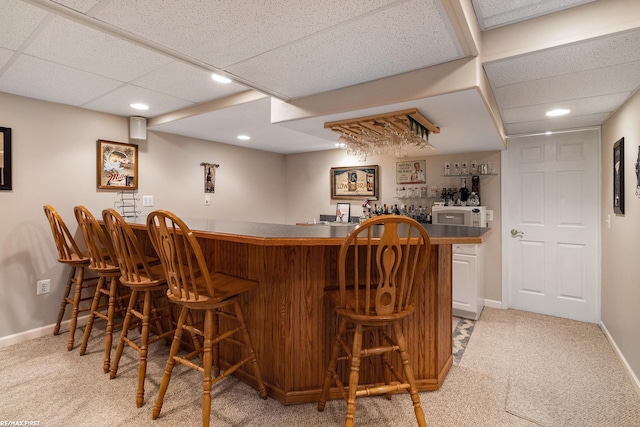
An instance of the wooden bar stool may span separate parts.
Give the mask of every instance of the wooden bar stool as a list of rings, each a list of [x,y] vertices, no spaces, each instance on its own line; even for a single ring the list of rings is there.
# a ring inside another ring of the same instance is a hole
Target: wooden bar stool
[[[114,379],[117,374],[119,363],[125,344],[139,352],[138,385],[136,397],[136,407],[141,407],[144,402],[144,386],[147,365],[148,345],[159,340],[173,335],[171,316],[171,307],[166,301],[165,292],[167,287],[162,265],[158,264],[151,264],[144,255],[139,242],[132,230],[121,215],[113,209],[107,209],[102,211],[106,229],[111,239],[121,273],[120,282],[131,289],[131,294],[115,356],[110,371],[110,378]],[[140,344],[129,338],[128,334],[133,316],[141,322]],[[149,339],[150,327],[151,322],[155,325],[156,335]],[[136,307],[142,303],[142,312]]]
[[[412,401],[418,425],[426,427],[426,423],[407,350],[406,342],[402,329],[402,321],[415,310],[414,296],[417,287],[424,284],[430,257],[430,239],[425,229],[415,220],[403,216],[387,215],[366,220],[358,225],[345,239],[340,249],[338,261],[338,288],[328,288],[324,293],[334,302],[339,324],[317,409],[323,411],[333,381],[348,404],[344,426],[354,426],[356,397],[385,394],[389,400],[393,392],[408,390]],[[361,358],[380,354],[385,383],[358,387],[361,362]],[[335,368],[339,360],[349,361],[348,389],[345,388]],[[403,373],[399,372],[388,353],[398,353]],[[353,334],[350,346],[347,331],[348,325],[352,328],[348,332]],[[347,355],[340,357],[341,349]],[[364,337],[371,338],[364,342]]]
[[[194,235],[184,222],[172,213],[165,211],[154,211],[147,217],[147,227],[152,242],[159,256],[167,278],[169,289],[166,294],[171,302],[181,306],[181,310],[157,399],[153,411],[153,419],[157,418],[161,412],[164,396],[169,384],[173,368],[176,362],[204,373],[202,409],[202,423],[205,427],[209,425],[211,406],[211,388],[223,378],[229,376],[244,364],[250,363],[253,368],[253,372],[260,396],[266,400],[267,393],[247,328],[239,300],[240,295],[251,290],[257,286],[258,282],[220,273],[210,273],[199,244]],[[243,347],[247,355],[221,374],[219,358],[219,344],[224,341]],[[183,330],[202,336],[204,340],[204,348],[192,352],[184,357],[178,356]],[[202,331],[187,324],[188,315],[192,311],[204,312],[204,322]],[[218,316],[236,321],[237,326],[223,332],[218,330]],[[191,361],[195,356],[200,356],[200,365],[195,364]],[[238,339],[233,338],[237,333]]]
[[[84,306],[84,302],[93,299],[93,296],[84,296],[83,290],[89,288],[94,288],[97,284],[97,278],[85,278],[85,270],[90,264],[90,260],[88,256],[82,253],[66,225],[56,210],[50,205],[43,206],[45,214],[49,222],[58,253],[58,262],[69,265],[71,269],[66,284],[53,334],[58,336],[61,325],[68,303],[72,306],[69,335],[67,346],[68,351],[73,349],[78,316],[79,314],[90,310],[90,307]],[[74,287],[73,298],[70,297],[72,287]]]
[[[127,289],[119,283],[120,271],[111,241],[95,218],[88,209],[83,206],[75,206],[74,211],[78,224],[82,231],[89,255],[90,263],[89,269],[95,272],[99,278],[80,349],[80,356],[85,354],[93,326],[96,317],[106,320],[105,344],[103,369],[105,373],[109,372],[113,329],[117,303],[119,310],[124,312],[122,301],[129,298],[130,294]],[[108,300],[105,313],[105,305],[99,303],[105,296]],[[109,285],[105,286],[108,279]]]

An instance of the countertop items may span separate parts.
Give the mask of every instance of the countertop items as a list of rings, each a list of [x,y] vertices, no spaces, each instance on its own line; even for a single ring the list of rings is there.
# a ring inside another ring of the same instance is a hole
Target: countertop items
[[[267,245],[293,244],[298,245],[341,244],[343,239],[357,224],[341,224],[341,226],[322,225],[308,226],[235,221],[211,219],[196,219],[184,218],[185,223],[193,230],[194,234],[206,233],[209,238],[213,234],[217,239]],[[429,234],[432,244],[482,244],[493,231],[489,228],[454,226],[448,225],[422,224]],[[129,223],[134,227],[139,226],[146,227],[146,217],[128,218]]]

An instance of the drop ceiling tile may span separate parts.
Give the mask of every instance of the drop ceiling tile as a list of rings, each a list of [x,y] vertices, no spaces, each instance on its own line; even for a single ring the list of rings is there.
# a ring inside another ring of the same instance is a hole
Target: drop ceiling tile
[[[175,61],[137,79],[132,83],[138,86],[149,89],[189,101],[197,103],[223,97],[248,90],[246,86],[234,83],[223,84],[213,81],[211,77],[211,72],[200,69],[190,65]]]
[[[188,101],[129,84],[122,86],[115,90],[82,105],[85,108],[123,116],[143,116],[148,118],[187,107],[193,104]],[[142,103],[150,106],[149,110],[144,111],[136,110],[130,107],[130,103]]]
[[[99,0],[54,0],[55,2],[65,6],[71,9],[84,13],[88,12],[88,11],[101,1]]]
[[[391,4],[395,0],[332,0],[292,2],[288,0],[257,2],[253,0],[225,0],[217,1],[185,0],[178,2],[163,2],[160,8],[156,0],[141,0],[134,2],[126,0],[114,0],[95,14],[96,18],[178,51],[183,52],[218,68],[222,68],[278,47]]]
[[[442,12],[433,1],[414,1],[399,4],[363,18],[304,39],[296,43],[270,51],[244,62],[227,68],[230,73],[238,75],[260,87],[265,87],[288,98],[295,98],[399,74],[456,59],[462,56],[461,50]]]
[[[508,1],[500,0],[472,0],[473,5],[477,16],[480,27],[484,30],[517,22],[527,19],[533,18],[591,2],[596,0],[512,0]]]
[[[521,82],[540,79],[627,63],[640,61],[640,30],[636,30],[556,48],[549,49],[484,65],[486,72],[495,88]]]
[[[0,0],[0,7],[2,11],[0,15],[0,46],[14,50],[19,49],[22,45],[42,21],[46,17],[47,13],[41,9],[27,4],[20,1],[8,0]]]
[[[569,129],[576,129],[600,125],[609,117],[608,113],[597,114],[574,117],[550,119],[546,120],[507,124],[505,128],[508,135],[515,135],[533,133],[538,133],[548,131],[557,131]]]
[[[0,47],[0,71],[4,65],[8,62],[10,58],[14,55],[15,51],[9,49],[5,49]]]
[[[494,93],[502,110],[530,105],[553,103],[558,101],[580,99],[589,96],[594,96],[625,92],[630,93],[637,89],[640,78],[640,61],[629,64],[617,65],[605,68],[585,71],[572,74],[515,84],[495,89]]]
[[[36,58],[26,55],[21,55],[0,77],[0,91],[6,92],[32,98],[78,106],[84,103],[118,87],[121,83],[117,81]]]
[[[42,31],[39,37],[28,46],[25,52],[34,56],[98,75],[118,80],[124,82],[128,82],[172,61],[171,59],[134,44],[80,24],[62,17],[55,17]]]
[[[627,100],[629,96],[629,92],[610,94],[599,96],[588,97],[561,102],[561,104],[555,103],[535,105],[515,108],[505,109],[502,113],[502,117],[505,123],[517,123],[521,122],[545,120],[550,119],[544,114],[548,111],[559,107],[566,108],[571,110],[571,116],[577,116],[600,113],[610,113],[614,111]]]

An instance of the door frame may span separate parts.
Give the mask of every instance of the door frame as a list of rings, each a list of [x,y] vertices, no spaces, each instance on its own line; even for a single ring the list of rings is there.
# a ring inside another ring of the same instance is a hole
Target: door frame
[[[506,309],[510,308],[511,296],[510,290],[511,288],[508,283],[509,277],[510,254],[508,250],[505,250],[509,244],[511,224],[510,224],[508,180],[509,173],[508,154],[508,144],[506,149],[501,151],[501,212],[502,222],[501,226],[502,236],[501,247],[502,245],[502,272],[501,276],[502,284],[502,295],[501,308]],[[597,221],[599,225],[596,231],[596,246],[598,262],[596,268],[596,298],[597,324],[601,323],[601,296],[602,272],[601,268],[602,262],[602,246],[601,239],[602,217],[602,207],[601,190],[603,185],[602,166],[602,153],[601,126],[573,130],[567,132],[577,132],[593,130],[597,130],[598,135],[597,148],[598,155],[597,168],[596,172],[600,178],[597,190]]]

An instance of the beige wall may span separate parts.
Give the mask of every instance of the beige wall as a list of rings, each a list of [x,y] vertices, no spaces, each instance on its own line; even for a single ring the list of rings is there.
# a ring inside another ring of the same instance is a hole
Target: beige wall
[[[42,206],[50,203],[59,211],[73,232],[77,229],[72,207],[83,203],[97,216],[105,208],[114,206],[117,196],[113,191],[96,191],[96,139],[128,142],[128,119],[121,117],[0,93],[0,126],[12,128],[13,168],[13,191],[0,191],[0,287],[2,291],[2,309],[0,313],[0,338],[50,325],[55,320],[68,270],[57,263],[57,255]],[[142,216],[157,208],[171,209],[181,216],[224,219],[255,220],[257,215],[262,222],[285,223],[286,203],[284,173],[285,157],[281,155],[166,134],[149,132],[147,141],[134,142],[139,145],[139,195],[154,195],[155,208],[140,208]],[[211,206],[204,207],[203,176],[202,162],[218,163],[216,192],[211,195]],[[36,297],[36,280],[52,279],[52,293]]]
[[[636,329],[640,322],[640,264],[636,258],[640,252],[640,199],[635,195],[636,179],[634,168],[640,143],[640,92],[638,92],[602,126],[602,213],[602,234],[601,319],[637,377],[640,376],[640,338]],[[613,211],[613,191],[612,187],[613,167],[613,143],[624,137],[625,146],[625,215],[616,215]],[[610,217],[610,228],[606,223]]]
[[[493,162],[497,167],[497,176],[481,176],[481,203],[494,211],[494,221],[488,225],[494,230],[485,245],[485,298],[494,301],[502,301],[501,262],[501,233],[500,155],[500,151],[483,152],[455,155],[433,155],[398,159],[392,156],[374,156],[362,163],[352,156],[348,156],[344,150],[332,150],[322,152],[288,155],[286,161],[286,174],[288,207],[286,217],[288,223],[304,222],[319,218],[320,214],[334,214],[337,202],[351,202],[351,216],[361,216],[363,198],[352,200],[331,200],[330,183],[330,168],[357,165],[378,165],[380,174],[380,203],[399,205],[404,201],[395,197],[396,193],[395,169],[397,161],[426,160],[426,171],[427,185],[442,187],[460,187],[460,177],[442,177],[444,162],[463,161]],[[471,188],[470,177],[467,181],[467,188]],[[413,200],[414,206],[423,203]]]

